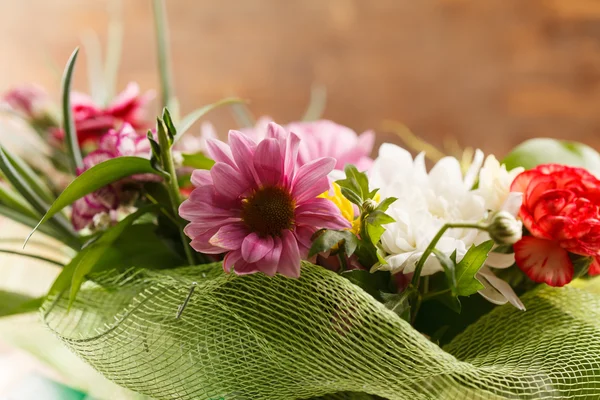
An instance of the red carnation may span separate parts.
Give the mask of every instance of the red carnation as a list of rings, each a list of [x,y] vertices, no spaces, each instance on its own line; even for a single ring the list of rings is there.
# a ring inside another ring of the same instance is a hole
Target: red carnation
[[[600,181],[584,169],[554,164],[546,164],[524,172],[516,177],[510,191],[523,193],[523,201],[519,215],[531,236],[526,236],[514,245],[516,264],[535,282],[544,282],[552,286],[563,286],[572,280],[574,272],[573,264],[569,256],[569,252],[579,255],[595,257],[589,271],[591,275],[600,273],[600,245]]]

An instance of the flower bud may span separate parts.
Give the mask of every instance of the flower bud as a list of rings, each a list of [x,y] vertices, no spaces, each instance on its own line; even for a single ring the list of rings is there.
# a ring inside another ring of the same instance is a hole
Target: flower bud
[[[378,204],[375,200],[371,199],[366,199],[368,200],[364,201],[363,206],[364,210],[369,213],[373,211],[377,208]]]
[[[489,224],[487,230],[492,240],[497,244],[513,244],[520,240],[522,236],[522,222],[518,220],[510,213],[506,211],[500,211],[493,214]]]

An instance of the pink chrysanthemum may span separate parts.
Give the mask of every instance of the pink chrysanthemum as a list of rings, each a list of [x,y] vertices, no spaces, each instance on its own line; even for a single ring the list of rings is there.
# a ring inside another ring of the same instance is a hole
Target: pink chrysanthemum
[[[327,175],[333,168],[336,161],[332,158],[320,158],[298,168],[297,161],[300,138],[292,133],[288,134],[281,126],[271,122],[267,129],[266,138],[257,144],[241,132],[229,131],[229,146],[217,140],[209,140],[207,144],[209,155],[217,162],[210,171],[196,170],[192,176],[192,182],[196,187],[180,208],[180,215],[190,222],[184,232],[192,239],[191,246],[198,251],[210,254],[227,253],[223,263],[225,271],[229,272],[233,268],[237,274],[248,274],[260,271],[270,276],[278,273],[291,277],[299,277],[301,259],[306,257],[314,233],[320,228],[341,229],[351,226],[342,216],[338,208],[329,200],[316,197],[329,189]]]

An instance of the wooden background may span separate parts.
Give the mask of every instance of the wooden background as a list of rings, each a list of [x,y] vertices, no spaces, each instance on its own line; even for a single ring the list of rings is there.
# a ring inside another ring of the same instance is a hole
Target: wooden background
[[[284,123],[299,117],[306,107],[312,82],[326,85],[329,98],[325,116],[361,131],[370,127],[380,130],[382,119],[401,120],[423,138],[440,145],[444,137],[456,137],[462,145],[472,145],[500,155],[527,137],[544,136],[581,140],[600,149],[600,0],[174,0],[167,0],[177,92],[184,112],[233,93],[252,100],[251,109],[258,115],[267,114]],[[96,30],[105,41],[109,0],[9,0],[0,2],[0,90],[20,82],[35,81],[57,94],[60,71],[69,55],[86,31]],[[136,79],[145,90],[158,87],[150,0],[125,0],[122,8],[125,25],[124,51],[119,86]],[[234,126],[231,117],[224,111],[211,116],[222,131]],[[77,70],[76,87],[85,89],[85,63],[83,59]]]

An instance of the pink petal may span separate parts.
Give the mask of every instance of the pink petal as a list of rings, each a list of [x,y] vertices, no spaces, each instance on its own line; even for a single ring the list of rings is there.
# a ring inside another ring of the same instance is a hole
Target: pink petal
[[[531,236],[526,236],[514,245],[516,263],[523,272],[536,282],[544,282],[551,286],[563,286],[572,280],[574,272],[574,268],[567,251],[562,248],[556,243],[552,241]]]
[[[279,263],[282,250],[282,240],[278,237],[273,237],[273,247],[271,251],[267,253],[260,263],[262,272],[269,276],[274,276],[277,271],[277,267]]]
[[[223,267],[225,272],[230,273],[232,268],[242,259],[241,251],[237,250],[238,251],[232,251],[227,254],[224,258],[223,263]]]
[[[278,272],[283,275],[294,278],[298,278],[300,275],[301,260],[297,241],[293,233],[288,230],[284,230],[282,237],[282,250],[278,267]]]
[[[267,125],[267,129],[266,138],[275,139],[279,142],[280,141],[285,140],[287,136],[287,132],[286,131],[283,127],[274,122],[269,122]]]
[[[329,188],[329,183],[327,179],[327,174],[332,170],[335,165],[335,159],[329,157],[325,157],[313,161],[300,167],[294,179],[292,193],[298,204],[311,199],[328,190]]]
[[[256,150],[256,144],[249,137],[238,131],[229,131],[229,145],[230,145],[233,157],[238,168],[242,175],[242,179],[250,184],[260,184],[260,179],[259,179],[253,164],[254,154]]]
[[[249,189],[249,183],[241,176],[240,172],[229,165],[228,164],[219,162],[214,165],[211,170],[211,174],[217,193],[229,199],[237,199]]]
[[[206,142],[207,151],[210,157],[216,162],[223,162],[232,166],[236,166],[232,156],[231,151],[228,145],[221,141],[214,139],[208,139]]]
[[[245,237],[241,245],[242,256],[245,261],[249,263],[256,263],[264,257],[273,249],[273,238],[269,236],[262,238],[253,232]]]
[[[242,258],[235,263],[234,272],[238,275],[246,275],[255,273],[260,272],[259,264],[255,263],[249,263],[245,262]]]
[[[296,215],[296,225],[304,225],[313,226],[318,228],[337,229],[346,229],[351,227],[351,223],[340,215],[328,215],[317,213],[312,213],[307,212]]]
[[[247,229],[243,223],[235,223],[222,226],[208,241],[211,245],[220,247],[227,250],[239,250],[248,234]]]
[[[284,159],[284,164],[283,168],[284,182],[283,182],[286,187],[290,187],[293,182],[287,180],[294,176],[296,169],[296,165],[298,161],[298,155],[300,144],[300,138],[294,133],[290,133],[282,144],[286,147],[283,149]]]
[[[297,207],[295,211],[295,219],[297,225],[308,225],[320,228],[339,229],[350,228],[351,226],[350,222],[343,217],[340,211],[334,203],[327,199],[321,198],[313,198]]]
[[[195,186],[213,185],[213,181],[210,170],[195,170],[192,172],[191,179],[191,183]]]
[[[279,142],[275,139],[265,139],[259,143],[254,156],[254,166],[258,175],[262,185],[274,185],[279,182],[283,169],[283,159],[282,161]]]
[[[303,226],[296,226],[296,237],[298,242],[301,247],[308,249],[312,246],[312,237],[317,230],[317,229],[313,227]]]

